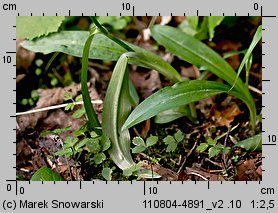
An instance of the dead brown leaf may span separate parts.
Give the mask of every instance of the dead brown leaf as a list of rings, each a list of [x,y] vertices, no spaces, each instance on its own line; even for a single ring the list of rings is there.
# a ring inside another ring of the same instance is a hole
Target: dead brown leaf
[[[58,109],[49,114],[49,116],[42,121],[40,127],[44,129],[67,128],[65,127],[71,126],[71,130],[74,131],[81,127],[85,122],[82,118],[78,119],[76,119],[72,118],[72,112],[68,113],[64,112],[62,109]]]
[[[256,161],[255,159],[251,159],[249,160],[241,160],[237,165],[237,174],[235,179],[238,181],[257,181],[261,179],[256,171],[257,170],[256,165]]]
[[[186,167],[185,172],[186,176],[184,174],[184,177],[189,177],[188,178],[187,180],[195,180],[200,181],[198,180],[205,181],[203,180],[216,181],[222,181],[226,180],[220,175],[214,174],[212,174],[208,172],[203,171],[199,169],[197,169]]]
[[[28,69],[32,63],[35,57],[35,53],[27,50],[21,47],[20,44],[23,40],[21,39],[17,39],[16,42],[16,66],[17,70],[20,70],[20,73],[17,74],[19,74],[26,73]]]
[[[35,108],[39,108],[51,106],[63,103],[64,101],[64,94],[67,92],[72,93],[73,97],[75,97],[81,90],[81,86],[79,83],[78,85],[74,85],[63,88],[59,87],[60,88],[42,89],[38,89],[37,92],[40,98],[39,99]]]
[[[211,109],[214,104],[214,97],[209,97],[199,101],[196,105],[196,109],[199,109],[201,112],[205,117],[207,119],[211,117]]]
[[[219,110],[215,109],[214,112],[213,118],[217,126],[225,126],[229,127],[232,122],[234,121],[235,117],[241,114],[242,113],[238,106],[235,102],[230,102],[230,97],[229,97],[222,103],[222,107],[224,105],[223,109]],[[225,101],[228,99],[229,99],[229,101]]]
[[[72,94],[74,98],[81,90],[81,86],[79,83],[78,85],[74,85],[63,88],[43,89],[39,89],[38,92],[39,97],[40,97],[35,108],[33,109],[39,109],[45,107],[56,105],[60,104],[64,102],[64,93],[67,92],[73,93]],[[33,129],[37,125],[38,121],[47,117],[48,113],[48,111],[45,111],[41,112],[33,113],[25,115],[17,116],[17,121],[19,128],[21,132],[26,130],[27,129]],[[89,89],[90,95],[92,100],[100,99],[95,89],[91,86]],[[56,123],[55,122],[57,123],[51,127],[55,127],[54,128],[58,125],[63,123],[61,122],[57,122],[60,118],[56,116],[52,123]],[[102,110],[100,106],[98,106],[98,110],[96,111],[98,111]],[[47,121],[46,124],[50,124]]]
[[[197,79],[200,75],[200,70],[194,65],[186,68],[182,66],[181,67],[181,73],[182,77],[187,78]]]
[[[154,91],[159,89],[162,87],[160,77],[158,72],[154,70],[150,70],[152,71],[141,73],[143,72],[131,71],[130,76],[130,78],[134,85],[140,93],[142,97],[144,99],[151,95]]]
[[[239,49],[242,45],[240,42],[229,40],[221,40],[221,41],[217,43],[214,47],[214,49],[219,50],[217,51],[222,52],[224,53],[234,51],[238,51]],[[235,70],[238,69],[238,68],[240,64],[240,60],[239,55],[235,55],[226,59],[227,61]]]
[[[159,180],[166,181],[174,181],[178,180],[178,175],[176,173],[169,169],[165,168],[158,164],[157,164],[150,166],[150,165],[146,163],[142,166],[145,168],[151,170],[152,168],[152,170],[160,175],[161,175],[161,179]]]

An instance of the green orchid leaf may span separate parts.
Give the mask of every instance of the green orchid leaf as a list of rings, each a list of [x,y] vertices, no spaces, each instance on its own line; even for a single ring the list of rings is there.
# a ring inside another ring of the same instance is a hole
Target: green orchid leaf
[[[234,147],[240,147],[252,152],[253,151],[261,151],[262,149],[262,133],[260,133],[252,137],[246,139],[237,143]]]
[[[250,93],[248,89],[242,81],[243,80],[237,78],[237,74],[229,64],[217,53],[206,45],[200,41],[176,28],[168,26],[155,25],[151,29],[152,35],[156,41],[174,54],[182,59],[199,67],[205,68],[213,73],[227,82],[232,86],[235,82],[236,78],[237,81],[234,87],[236,91],[242,93],[242,99],[248,107],[250,112],[250,117],[253,127],[255,126],[256,108],[254,102]]]
[[[129,95],[127,72],[126,71],[127,61],[127,57],[124,53],[119,59],[113,71],[113,73],[109,83],[104,103],[103,114],[103,134],[111,140],[112,145],[109,151],[110,156],[117,166],[123,170],[127,169],[135,164],[130,154],[130,137],[129,133],[127,129],[121,130],[123,122],[130,112],[131,110],[131,99]]]
[[[129,92],[129,88],[128,73],[127,74],[126,69],[128,58],[128,54],[124,53],[118,60],[109,83],[104,103],[103,114],[103,120],[102,122],[103,126],[102,130],[104,135],[110,139],[111,143],[111,147],[109,151],[110,156],[114,162],[120,169],[124,170],[128,170],[136,165],[131,156],[130,149],[130,135],[128,129],[122,127],[126,119],[130,113],[133,102]],[[143,169],[140,169],[139,176],[145,178],[149,178],[149,172]],[[154,173],[154,178],[161,177]]]
[[[158,43],[161,44],[174,54],[182,59],[199,67],[204,67],[226,81],[232,86],[236,77],[236,73],[232,68],[221,56],[206,45],[200,41],[189,35],[173,27],[167,26],[154,25],[151,30],[153,36]],[[236,89],[243,89],[244,92],[246,89],[242,81],[241,80],[242,85],[237,84]]]
[[[123,128],[129,128],[160,113],[161,112],[187,104],[212,96],[222,93],[228,92],[230,88],[229,86],[216,82],[200,80],[193,80],[191,81],[187,81],[181,82],[176,84],[171,87],[166,87],[162,89],[150,96],[137,106],[129,116],[125,122]],[[245,98],[241,94],[233,90],[229,92],[229,93],[241,99]]]
[[[100,127],[100,123],[92,105],[91,100],[89,93],[87,84],[88,70],[88,62],[90,51],[91,44],[93,39],[98,32],[98,30],[94,28],[95,29],[92,29],[89,35],[85,41],[85,43],[82,54],[82,62],[81,77],[82,95],[84,103],[84,108],[85,108],[88,119],[88,128],[90,131],[94,128]]]
[[[90,33],[86,31],[63,31],[58,33],[54,33],[46,37],[39,38],[33,41],[24,41],[21,46],[31,51],[35,52],[39,52],[45,54],[56,52],[61,52],[78,57],[82,57],[82,51],[85,43]],[[127,42],[124,43],[129,46],[137,53],[142,57],[135,59],[131,58],[127,61],[131,64],[134,64],[156,70],[167,77],[170,81],[177,82],[181,80],[179,73],[168,63],[162,59],[158,56],[137,46],[131,44]],[[93,38],[88,55],[89,59],[113,60],[114,61],[118,60],[121,55],[127,51],[122,47],[104,35],[100,34],[96,34]]]
[[[154,122],[158,124],[163,124],[171,122],[179,118],[183,117],[187,117],[193,122],[195,122],[191,115],[190,110],[189,108],[185,106],[181,106],[176,108],[170,109],[160,113],[155,117]]]

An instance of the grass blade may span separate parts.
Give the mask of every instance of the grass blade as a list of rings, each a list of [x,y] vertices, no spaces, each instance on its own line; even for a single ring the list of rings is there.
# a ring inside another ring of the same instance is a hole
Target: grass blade
[[[157,115],[161,112],[191,103],[211,96],[229,91],[230,87],[226,85],[217,82],[198,80],[194,80],[190,81],[186,81],[178,83],[171,87],[166,87],[160,90],[149,97],[137,106],[129,116],[123,126],[123,129],[131,127],[145,120]],[[229,93],[241,99],[245,98],[240,94],[234,90]]]
[[[253,50],[257,44],[261,39],[262,37],[262,26],[260,25],[257,29],[252,41],[242,61],[238,69],[237,74],[235,81],[233,85],[233,87],[236,85],[239,80],[239,76],[243,68],[247,63],[248,65],[248,60],[250,60],[250,57],[253,51]]]
[[[82,64],[81,77],[82,95],[87,116],[88,116],[88,128],[91,130],[96,127],[100,127],[100,123],[99,122],[96,114],[92,105],[90,96],[88,90],[87,82],[88,62],[88,58],[92,40],[97,32],[97,30],[92,30],[91,34],[90,34],[85,43],[83,51]]]

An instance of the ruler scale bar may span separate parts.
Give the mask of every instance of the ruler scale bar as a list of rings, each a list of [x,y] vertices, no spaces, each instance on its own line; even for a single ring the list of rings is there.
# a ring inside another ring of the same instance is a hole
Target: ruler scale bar
[[[274,1],[267,2],[260,0],[253,2],[236,0],[232,2],[225,2],[218,0],[207,2],[197,0],[193,1],[180,1],[176,0],[159,2],[142,0],[138,2],[133,0],[124,2],[119,0],[111,1],[106,0],[78,2],[70,1],[44,1],[39,3],[35,0],[25,1],[15,0],[11,3],[5,2],[1,3],[1,27],[5,32],[0,45],[2,56],[10,56],[16,62],[16,52],[12,51],[15,47],[16,16],[65,16],[72,17],[78,14],[84,16],[90,15],[117,16],[143,15],[150,16],[175,16],[183,14],[189,16],[212,16],[216,15],[229,16],[261,16],[263,21],[263,38],[262,69],[263,99],[262,107],[263,133],[262,145],[263,149],[262,163],[263,180],[255,182],[243,181],[184,181],[100,181],[96,180],[86,181],[67,181],[63,182],[55,181],[51,182],[43,181],[17,181],[15,171],[24,172],[15,166],[16,161],[15,146],[17,142],[15,134],[21,134],[15,127],[17,120],[15,113],[15,107],[20,100],[15,100],[16,96],[15,81],[16,66],[15,62],[9,64],[1,64],[2,72],[1,96],[4,100],[2,113],[3,133],[1,161],[2,165],[0,212],[29,212],[33,210],[57,212],[65,211],[70,212],[96,212],[121,211],[144,212],[149,213],[165,211],[170,212],[232,212],[277,212],[277,200],[276,195],[278,172],[274,162],[278,162],[275,134],[277,137],[277,111],[278,107],[276,95],[278,78],[275,52],[278,47],[276,39],[277,29],[276,9],[273,5]],[[123,10],[122,3],[130,4],[130,10]],[[273,141],[268,140],[271,136]]]

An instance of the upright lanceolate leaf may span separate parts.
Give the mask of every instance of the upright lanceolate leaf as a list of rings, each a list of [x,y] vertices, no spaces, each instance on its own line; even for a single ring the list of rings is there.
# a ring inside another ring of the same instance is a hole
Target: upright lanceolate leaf
[[[112,146],[109,152],[111,157],[115,164],[123,170],[135,165],[132,159],[130,153],[130,149],[128,152],[124,151],[130,148],[123,148],[123,144],[130,144],[130,139],[128,131],[126,129],[122,131],[120,130],[122,121],[123,118],[120,118],[119,115],[127,115],[131,110],[131,106],[129,101],[130,97],[124,97],[121,93],[126,94],[127,91],[123,91],[123,85],[126,74],[127,59],[126,55],[123,54],[119,59],[114,69],[107,91],[104,103],[103,114],[103,122],[102,120],[103,128],[103,134],[108,137],[112,141]],[[125,105],[120,105],[124,103],[125,101]],[[125,107],[122,110],[121,107]],[[121,112],[118,111],[121,109]]]
[[[135,108],[129,116],[123,126],[123,129],[131,127],[162,112],[166,110],[172,109],[193,102],[218,94],[228,92],[230,88],[229,86],[216,82],[199,80],[193,80],[191,81],[186,81],[178,83],[171,87],[166,87],[160,90],[152,95],[146,99]],[[229,93],[241,99],[245,99],[241,94],[234,90]]]
[[[191,36],[185,33],[178,29],[172,27],[166,26],[154,25],[151,30],[153,36],[157,42],[165,47],[169,50],[174,54],[184,60],[197,66],[202,67],[210,71],[227,82],[231,85],[233,85],[237,77],[236,73],[233,69],[220,55],[203,43]],[[256,109],[255,105],[247,87],[244,84],[241,79],[238,79],[234,87],[237,91],[242,93],[244,100],[248,107],[250,112],[250,116],[253,126],[255,125]]]
[[[112,146],[109,152],[112,159],[118,167],[124,170],[128,169],[135,165],[130,153],[130,137],[128,129],[122,127],[131,110],[134,101],[132,99],[129,92],[129,88],[128,73],[127,74],[126,69],[128,58],[128,53],[121,55],[114,69],[107,91],[104,103],[103,114],[103,134],[111,140]],[[151,178],[150,172],[143,169],[139,169],[138,174],[139,176],[147,178]],[[154,174],[154,178],[160,175]]]

